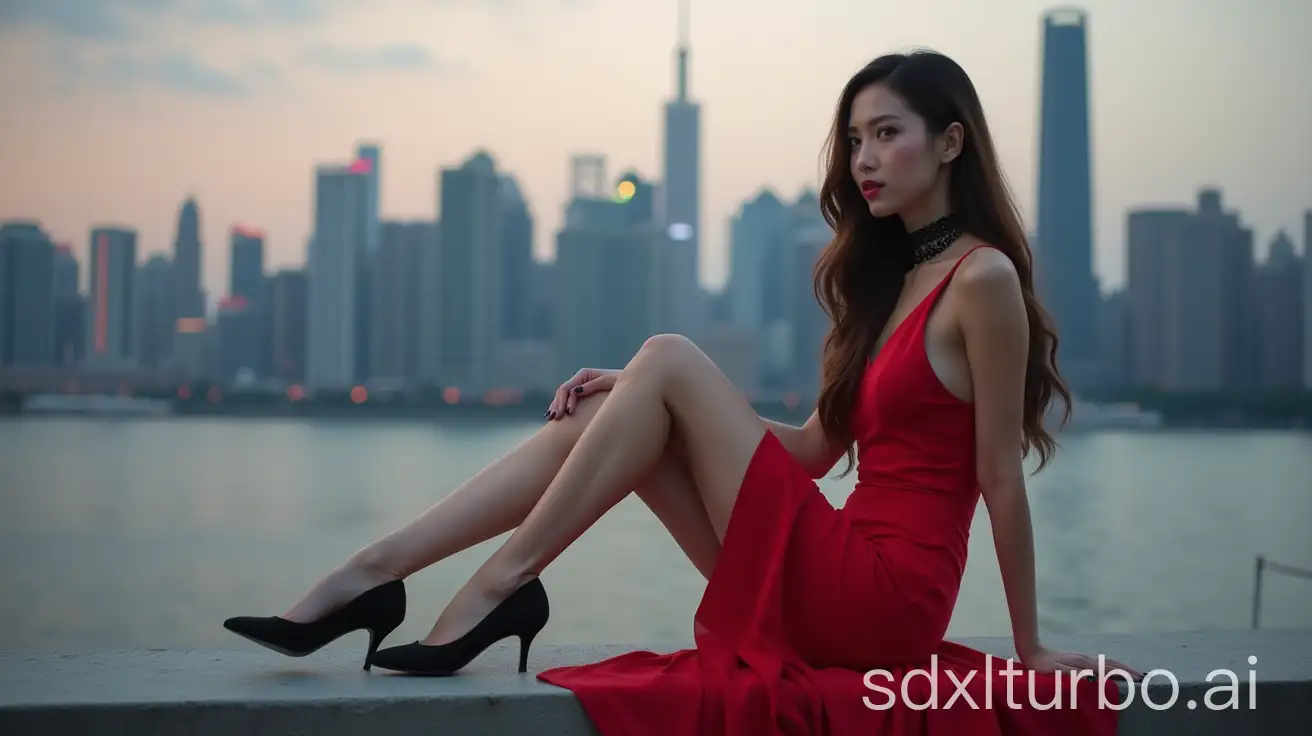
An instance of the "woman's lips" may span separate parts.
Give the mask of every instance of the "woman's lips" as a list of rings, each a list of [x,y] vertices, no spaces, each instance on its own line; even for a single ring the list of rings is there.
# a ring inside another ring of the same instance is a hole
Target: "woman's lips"
[[[864,197],[868,200],[876,198],[882,189],[884,185],[871,181],[866,181],[861,183],[861,190]]]

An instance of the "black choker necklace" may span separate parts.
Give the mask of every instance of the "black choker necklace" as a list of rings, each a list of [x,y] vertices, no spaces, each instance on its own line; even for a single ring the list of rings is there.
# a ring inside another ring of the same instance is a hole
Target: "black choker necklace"
[[[907,233],[910,249],[910,255],[913,265],[920,265],[939,255],[964,234],[959,219],[951,213],[922,227]]]

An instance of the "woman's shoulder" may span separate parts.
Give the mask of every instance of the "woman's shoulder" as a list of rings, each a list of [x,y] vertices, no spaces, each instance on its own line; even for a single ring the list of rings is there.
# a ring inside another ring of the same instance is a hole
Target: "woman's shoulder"
[[[1022,292],[1019,275],[1015,265],[1007,254],[992,244],[975,239],[967,254],[963,257],[954,280],[958,282],[957,289],[961,300],[968,309],[986,308],[990,305],[1007,304],[1021,297]]]
[[[955,280],[970,284],[969,289],[981,289],[1009,288],[1009,285],[1019,289],[1019,275],[1014,263],[1008,255],[996,246],[972,236],[966,236],[972,240],[966,244],[968,251],[961,261]]]

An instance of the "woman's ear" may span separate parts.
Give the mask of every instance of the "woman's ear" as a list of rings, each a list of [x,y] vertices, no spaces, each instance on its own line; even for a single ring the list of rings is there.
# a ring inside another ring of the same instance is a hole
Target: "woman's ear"
[[[941,163],[949,163],[960,155],[964,146],[964,128],[959,122],[952,122],[940,137],[940,157]]]

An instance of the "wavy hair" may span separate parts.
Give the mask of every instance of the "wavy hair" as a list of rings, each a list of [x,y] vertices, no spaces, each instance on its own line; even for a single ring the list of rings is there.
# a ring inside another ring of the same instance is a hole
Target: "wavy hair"
[[[851,146],[847,132],[854,98],[869,85],[884,84],[923,119],[931,135],[942,134],[953,121],[964,128],[962,152],[949,166],[949,205],[967,232],[1000,250],[1012,261],[1019,276],[1029,327],[1029,348],[1024,386],[1023,453],[1038,452],[1040,471],[1055,453],[1057,443],[1044,426],[1044,419],[1055,396],[1064,402],[1063,423],[1070,417],[1071,395],[1056,367],[1057,335],[1034,290],[1032,258],[1019,214],[1004,179],[978,94],[965,71],[949,58],[932,50],[880,56],[853,75],[842,91],[827,144],[827,171],[820,193],[822,215],[836,234],[820,255],[814,271],[814,293],[832,323],[824,344],[818,416],[827,434],[847,447],[847,474],[855,463],[851,417],[868,356],[891,316],[912,263],[905,229],[899,217],[874,218],[850,173]]]

